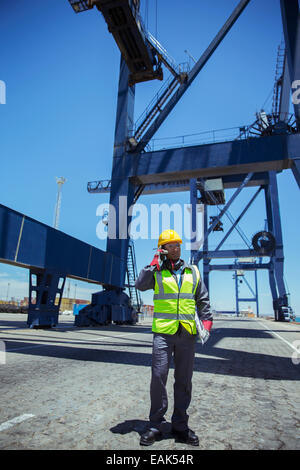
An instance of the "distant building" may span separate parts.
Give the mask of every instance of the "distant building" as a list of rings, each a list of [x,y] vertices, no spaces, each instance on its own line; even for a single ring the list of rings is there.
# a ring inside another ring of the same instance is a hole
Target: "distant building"
[[[60,312],[62,312],[66,310],[73,311],[73,305],[76,304],[89,304],[90,302],[91,301],[81,299],[63,298],[62,297],[60,308]],[[29,303],[29,297],[24,297],[22,300],[18,301],[14,300],[13,297],[10,301],[4,300],[0,300],[0,304],[20,306],[21,307],[28,307]],[[31,303],[35,304],[36,300],[34,298]]]
[[[67,298],[62,298],[60,308],[60,312],[69,311],[73,311],[73,305],[76,304],[78,305],[83,304],[90,304],[90,301],[88,300],[77,299]]]
[[[149,316],[153,316],[154,308],[154,306],[152,305],[143,305],[140,310],[144,315]]]
[[[19,302],[13,299],[9,300],[0,300],[0,304],[11,305],[18,306],[19,304]]]

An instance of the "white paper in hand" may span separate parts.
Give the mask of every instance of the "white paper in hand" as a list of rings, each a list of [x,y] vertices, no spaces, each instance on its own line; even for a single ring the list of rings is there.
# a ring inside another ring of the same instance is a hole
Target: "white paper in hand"
[[[210,334],[209,333],[204,327],[202,323],[199,319],[197,313],[195,313],[195,315],[196,327],[199,334],[200,342],[201,340],[202,345],[204,345],[208,339]]]

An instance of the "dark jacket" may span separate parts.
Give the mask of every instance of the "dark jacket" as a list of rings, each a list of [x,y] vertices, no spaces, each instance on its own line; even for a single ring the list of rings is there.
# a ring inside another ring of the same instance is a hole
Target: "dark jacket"
[[[207,320],[212,321],[213,317],[211,312],[209,299],[207,290],[201,278],[201,276],[195,293],[195,299],[197,310],[198,317],[202,321]],[[144,291],[151,289],[155,290],[154,289],[155,285],[154,273],[157,267],[148,265],[142,269],[135,283],[135,287],[139,290]],[[184,262],[186,261],[181,260],[181,265],[183,269],[190,266]],[[174,276],[175,276],[169,264],[167,267]],[[163,265],[162,269],[166,269],[166,265]]]

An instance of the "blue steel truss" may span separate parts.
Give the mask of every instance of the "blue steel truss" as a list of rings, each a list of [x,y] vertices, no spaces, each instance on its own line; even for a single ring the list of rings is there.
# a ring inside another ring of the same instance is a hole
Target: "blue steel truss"
[[[118,210],[119,196],[126,196],[129,207],[134,201],[134,186],[150,190],[156,185],[156,192],[160,192],[158,185],[167,185],[171,191],[181,180],[183,186],[189,181],[194,218],[198,199],[194,189],[198,178],[228,177],[236,176],[236,195],[256,177],[258,172],[266,176],[259,189],[264,188],[268,221],[276,241],[276,247],[268,263],[260,264],[259,268],[268,268],[275,315],[276,320],[281,320],[280,307],[288,304],[283,279],[283,253],[276,173],[291,168],[299,185],[300,136],[298,132],[291,134],[287,131],[274,132],[268,136],[228,142],[150,152],[145,151],[146,146],[201,70],[245,8],[249,2],[241,1],[215,38],[188,74],[185,81],[174,92],[159,113],[140,139],[130,139],[133,120],[134,94],[134,87],[128,87],[128,70],[123,60],[121,61],[117,118],[116,123],[115,148],[110,193],[110,203]],[[297,0],[281,0],[282,19],[283,21],[290,81],[290,87],[297,76],[300,59],[299,35],[297,31],[299,20],[299,8]],[[206,223],[207,229],[202,253],[195,254],[194,260],[198,263],[201,257],[204,261],[204,279],[209,289],[208,274],[212,268],[205,254],[206,246],[209,234],[214,228]],[[107,240],[107,249],[124,259],[128,248],[128,239]],[[280,114],[288,113],[288,101],[285,94],[285,99],[281,101]],[[294,104],[294,110],[299,132],[299,105]],[[253,255],[253,250],[245,250],[244,256]],[[226,204],[222,216],[231,204]],[[227,265],[225,269],[232,269],[232,265]],[[287,80],[283,85],[286,92]],[[231,252],[231,257],[235,258],[236,254]],[[215,225],[219,222],[216,218]]]

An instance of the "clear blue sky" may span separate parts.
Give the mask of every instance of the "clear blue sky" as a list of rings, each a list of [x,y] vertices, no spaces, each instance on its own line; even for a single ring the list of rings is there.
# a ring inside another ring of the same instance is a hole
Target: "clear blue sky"
[[[86,189],[87,182],[100,179],[110,179],[120,56],[119,51],[100,13],[96,10],[75,15],[67,0],[17,0],[0,4],[0,40],[2,45],[0,77],[6,84],[6,105],[0,105],[0,150],[1,162],[0,185],[1,203],[49,225],[52,225],[57,189],[55,176],[64,176],[67,180],[63,188],[60,224],[60,230],[104,250],[107,243],[96,238],[96,227],[100,219],[96,215],[97,205],[108,201],[108,195],[90,195]],[[167,137],[246,125],[254,121],[256,112],[263,107],[270,112],[277,50],[283,36],[282,31],[279,0],[252,0],[238,21],[155,137]],[[213,2],[157,0],[158,20],[156,24],[156,0],[149,0],[148,16],[145,20],[150,30],[179,63],[187,60],[185,48],[197,59],[213,38],[237,4],[239,0],[217,0]],[[299,280],[299,191],[291,172],[287,170],[278,176],[285,254],[285,276],[291,296],[291,305],[300,313]],[[23,297],[28,292],[28,270],[1,264],[0,269],[0,298],[6,298],[9,282],[9,296]],[[211,274],[211,300],[215,308],[233,309],[235,304],[233,272]],[[249,238],[264,227],[264,203],[261,197],[241,226]],[[160,87],[160,82],[137,84],[135,112],[137,118]],[[262,313],[273,313],[267,272],[259,272],[260,309]],[[139,270],[152,259],[155,242],[151,240],[136,241],[137,262]],[[189,202],[188,192],[170,195],[142,196],[139,201],[148,205],[152,202],[160,203]],[[254,189],[246,189],[230,212],[236,217],[253,194]],[[98,286],[77,282],[77,297],[89,298],[90,293],[98,290]],[[235,236],[227,242],[242,247],[242,240]],[[217,245],[220,235],[216,232],[211,240],[211,246]],[[151,303],[151,292],[143,296],[145,303]],[[75,281],[71,280],[70,294],[74,293]],[[253,285],[253,277],[250,273],[247,278]],[[142,14],[147,10],[142,2]]]

